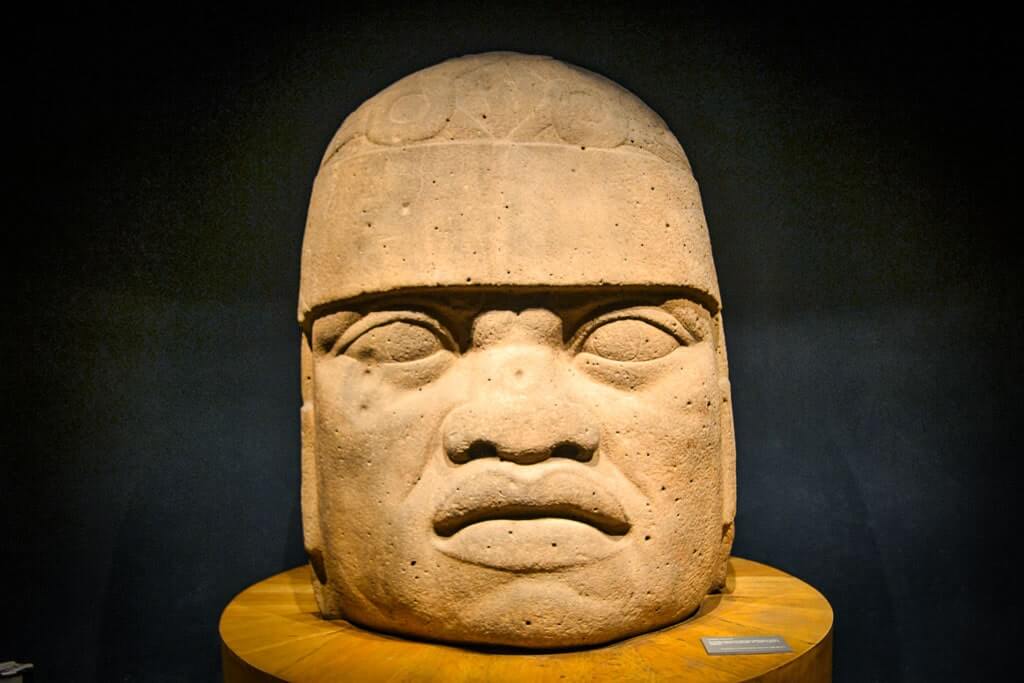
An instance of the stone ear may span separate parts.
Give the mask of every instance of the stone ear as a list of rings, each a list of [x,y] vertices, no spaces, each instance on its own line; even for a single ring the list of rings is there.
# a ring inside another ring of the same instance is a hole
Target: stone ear
[[[301,503],[304,546],[317,580],[322,584],[328,583],[323,558],[323,545],[320,524],[318,470],[316,460],[315,433],[316,429],[315,415],[313,365],[311,342],[308,336],[303,334],[300,340],[302,406],[300,411],[301,447]]]
[[[736,496],[736,446],[731,395],[731,384],[728,377],[728,364],[721,312],[714,317],[716,353],[718,367],[720,403],[720,413],[719,417],[721,444],[722,536],[717,567],[712,588],[722,588],[725,584],[727,568],[735,532]]]

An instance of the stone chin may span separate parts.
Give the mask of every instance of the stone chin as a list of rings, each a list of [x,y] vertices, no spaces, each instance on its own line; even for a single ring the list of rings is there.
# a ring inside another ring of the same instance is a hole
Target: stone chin
[[[321,597],[326,608],[335,605],[344,611],[332,615],[375,630],[433,641],[514,647],[552,649],[606,644],[676,623],[695,612],[711,587],[708,578],[694,585],[643,576],[644,583],[631,585],[615,572],[601,572],[602,576],[573,576],[571,572],[491,576],[478,583],[471,593],[451,590],[442,585],[423,585],[415,592],[406,594],[406,585],[382,585],[380,576],[365,576],[365,593],[348,584],[338,593],[324,593]],[[707,578],[707,567],[700,573]]]
[[[600,645],[652,630],[679,621],[694,609],[674,609],[659,603],[661,614],[652,618],[654,605],[634,604],[630,601],[580,593],[580,589],[558,577],[537,575],[513,580],[472,599],[463,598],[459,610],[450,623],[437,623],[404,631],[426,639],[514,647],[553,649],[571,647]]]

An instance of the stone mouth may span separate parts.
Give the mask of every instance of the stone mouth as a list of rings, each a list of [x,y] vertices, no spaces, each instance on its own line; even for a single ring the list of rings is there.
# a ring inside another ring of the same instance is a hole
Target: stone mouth
[[[500,502],[454,513],[435,520],[433,529],[437,535],[443,537],[450,537],[469,526],[483,522],[499,520],[518,520],[564,519],[590,525],[608,536],[622,536],[628,533],[631,525],[623,517],[609,514],[596,507],[587,508],[571,502],[559,502],[547,503],[531,501],[520,502]]]
[[[507,470],[479,471],[457,483],[438,507],[433,519],[433,530],[439,537],[448,538],[473,525],[500,520],[521,522],[533,520],[556,519],[568,520],[590,526],[608,536],[619,537],[628,533],[631,527],[630,521],[616,495],[592,475],[559,467],[538,476]]]

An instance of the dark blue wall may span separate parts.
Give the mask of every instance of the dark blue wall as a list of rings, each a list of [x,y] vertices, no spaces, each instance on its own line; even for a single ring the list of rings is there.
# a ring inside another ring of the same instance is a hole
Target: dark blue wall
[[[214,681],[219,670],[216,622],[225,602],[248,584],[303,561],[298,498],[298,339],[294,317],[300,243],[311,182],[324,147],[345,114],[389,82],[450,56],[494,49],[546,53],[600,72],[639,94],[677,131],[701,182],[725,304],[740,459],[737,554],[776,565],[818,586],[836,608],[836,682],[959,680],[975,657],[1003,643],[1001,586],[1009,577],[1009,561],[996,548],[1011,526],[1015,422],[1021,397],[1018,256],[1003,233],[1011,217],[1010,127],[1008,37],[1000,19],[861,9],[857,15],[746,18],[605,8],[389,8],[378,3],[312,18],[171,8],[156,18],[137,9],[47,10],[10,31],[8,75],[16,123],[6,126],[9,176],[3,364],[5,429],[2,443],[0,657],[35,661],[43,681]],[[989,658],[970,678],[981,680],[997,666]]]

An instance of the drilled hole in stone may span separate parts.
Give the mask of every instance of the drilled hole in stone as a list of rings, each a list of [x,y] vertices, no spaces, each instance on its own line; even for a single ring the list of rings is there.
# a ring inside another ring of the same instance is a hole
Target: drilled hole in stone
[[[497,457],[497,451],[496,447],[493,443],[486,441],[479,440],[473,442],[468,449],[467,455],[469,460],[480,458]]]
[[[576,460],[581,460],[585,457],[580,445],[570,442],[558,444],[552,451],[552,457],[560,458],[564,458]]]

